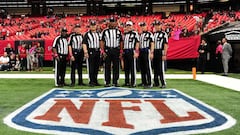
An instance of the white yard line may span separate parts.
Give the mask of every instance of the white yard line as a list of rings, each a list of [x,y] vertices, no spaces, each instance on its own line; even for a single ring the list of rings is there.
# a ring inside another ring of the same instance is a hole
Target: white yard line
[[[224,76],[216,75],[211,74],[213,75],[208,74],[210,75],[197,75],[197,78],[196,79],[200,81],[201,81],[215,85],[226,88],[231,89],[236,91],[240,91],[240,79],[233,78]]]
[[[240,79],[237,79],[229,77],[221,76],[212,74],[208,74],[200,75],[201,74],[197,75],[196,79],[200,81],[215,85],[222,87],[231,89],[236,91],[240,91]],[[18,78],[39,79],[52,79],[54,78],[54,74],[0,74],[0,78]],[[166,79],[193,79],[193,75],[189,74],[166,74]],[[98,77],[99,79],[103,79],[104,77],[104,75],[103,74],[99,74]],[[87,74],[83,74],[83,78],[87,80],[88,76]],[[66,78],[68,79],[70,78],[70,74],[66,74]],[[120,77],[121,79],[124,78],[124,74],[121,74]],[[137,74],[136,78],[140,78],[140,74]]]

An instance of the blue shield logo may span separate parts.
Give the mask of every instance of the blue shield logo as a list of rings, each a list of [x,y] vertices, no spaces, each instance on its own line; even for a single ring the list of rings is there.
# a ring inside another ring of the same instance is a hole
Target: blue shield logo
[[[12,127],[17,129],[31,132],[51,134],[102,134],[129,134],[133,135],[150,134],[190,134],[214,132],[226,129],[231,127],[237,122],[232,117],[206,104],[175,89],[163,90],[142,90],[114,87],[109,88],[88,90],[77,90],[55,89],[48,92],[28,103],[9,115],[4,119],[4,123]]]

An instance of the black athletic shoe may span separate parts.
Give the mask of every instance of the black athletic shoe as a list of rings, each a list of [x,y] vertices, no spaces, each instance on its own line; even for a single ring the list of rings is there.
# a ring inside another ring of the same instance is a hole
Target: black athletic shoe
[[[75,84],[71,84],[68,86],[73,87],[75,86]]]
[[[122,86],[125,87],[129,87],[131,85],[128,83],[126,83]]]
[[[63,86],[71,86],[68,84],[64,83]]]
[[[135,85],[130,85],[130,88],[135,88],[137,86]]]
[[[89,84],[90,87],[94,87],[95,85],[92,83]]]
[[[101,86],[102,85],[98,83],[94,83],[96,87],[97,86]]]
[[[105,84],[104,87],[110,87],[110,84]]]
[[[144,89],[151,89],[153,87],[150,85],[146,85],[145,84]]]
[[[87,85],[83,83],[80,83],[77,85],[82,86],[87,86]]]
[[[166,85],[163,85],[159,88],[166,88]]]
[[[117,84],[113,84],[112,86],[117,87],[121,87]]]

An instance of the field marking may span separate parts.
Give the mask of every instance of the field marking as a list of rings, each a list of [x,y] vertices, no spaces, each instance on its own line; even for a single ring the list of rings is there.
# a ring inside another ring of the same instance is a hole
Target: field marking
[[[240,91],[240,79],[233,78],[229,77],[212,74],[207,74],[201,75],[203,74],[197,74],[196,80],[219,86],[222,87],[237,91]],[[54,74],[0,74],[0,78],[10,79],[11,78],[18,78],[22,79],[26,78],[31,79],[54,79]],[[193,79],[193,75],[191,74],[167,74],[165,75],[166,79]],[[103,79],[104,77],[104,75],[103,74],[99,74],[98,77],[99,79]],[[88,79],[88,74],[83,74],[83,78],[86,79]],[[136,76],[137,79],[140,79],[142,75],[138,74]],[[68,79],[70,78],[70,74],[66,74],[66,77],[64,78]],[[124,74],[120,74],[120,78],[123,79],[124,79]]]

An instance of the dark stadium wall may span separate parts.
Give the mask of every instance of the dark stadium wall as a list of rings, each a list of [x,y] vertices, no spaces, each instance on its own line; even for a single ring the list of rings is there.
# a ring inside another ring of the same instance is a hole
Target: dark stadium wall
[[[228,41],[231,45],[233,50],[233,54],[231,59],[230,62],[230,71],[240,73],[240,35],[240,22],[236,22],[238,23],[229,23],[225,25],[222,27],[216,29],[204,35],[204,36],[207,40],[210,46],[211,52],[211,58],[209,62],[208,63],[208,70],[210,71],[214,71],[216,66],[215,53],[216,48],[217,46],[216,44],[217,40],[221,40],[223,37],[227,37]]]

